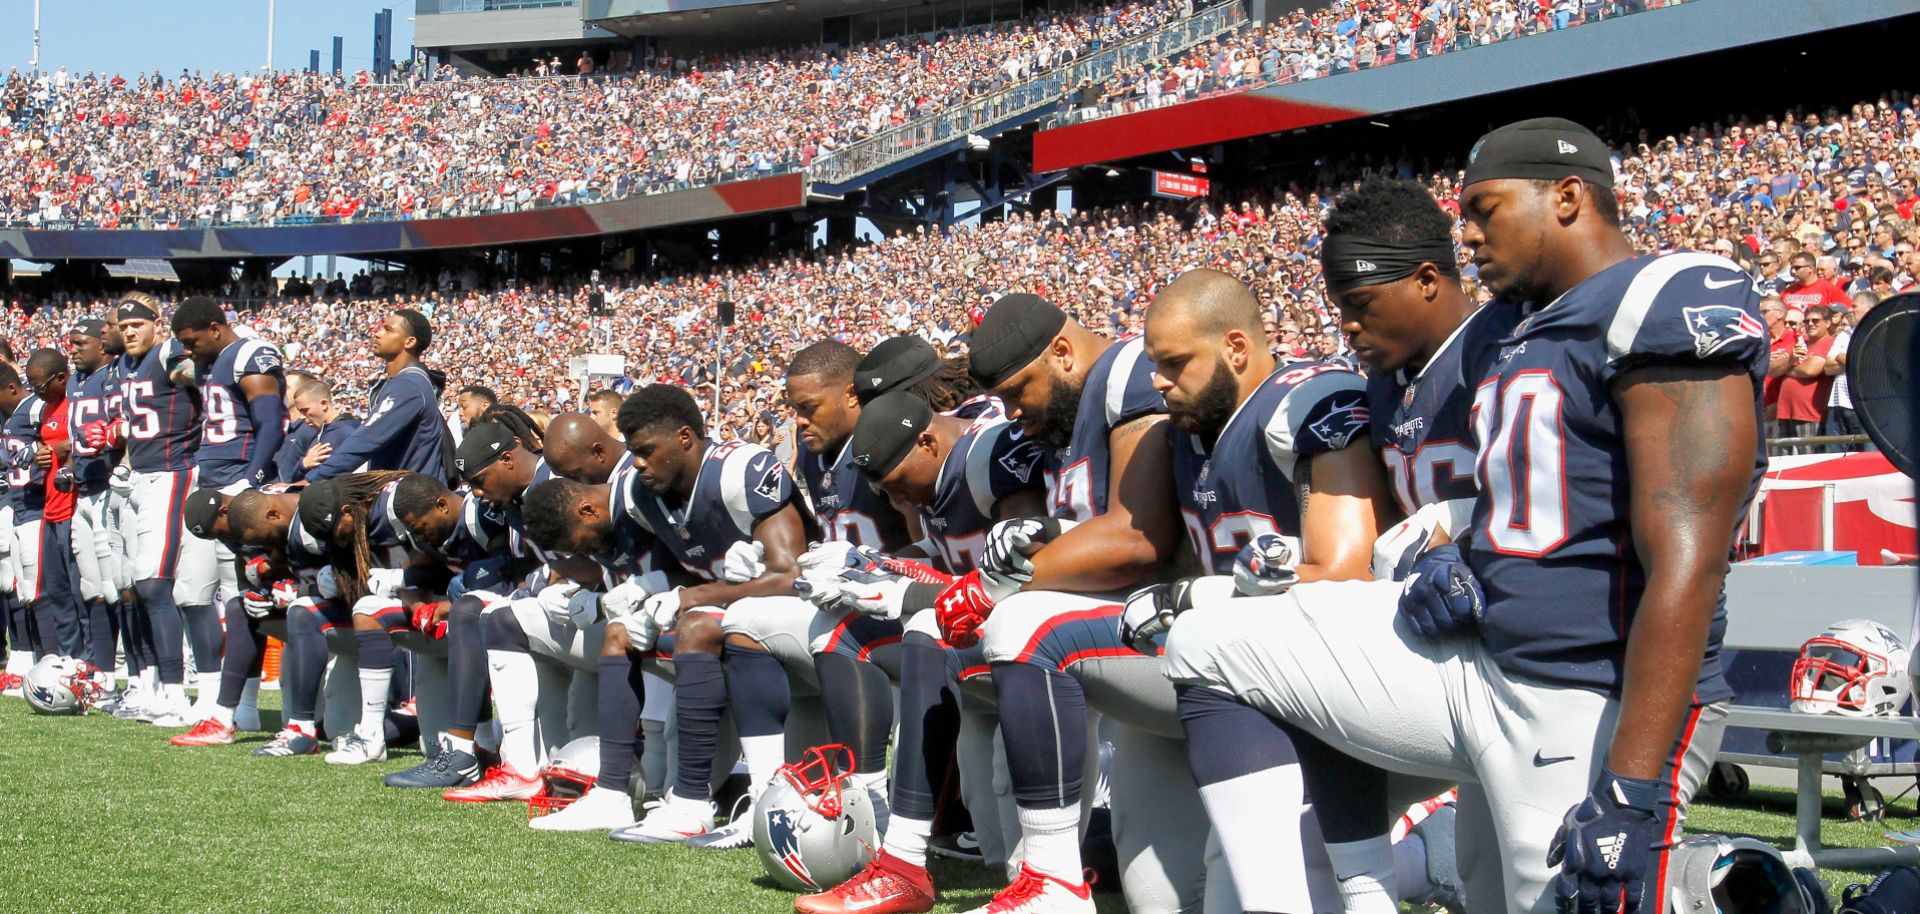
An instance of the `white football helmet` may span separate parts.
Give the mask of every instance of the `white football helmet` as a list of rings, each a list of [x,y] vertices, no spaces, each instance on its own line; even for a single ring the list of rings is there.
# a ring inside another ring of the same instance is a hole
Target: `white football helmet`
[[[1665,891],[1667,902],[1662,910],[1677,914],[1813,914],[1820,910],[1808,893],[1808,886],[1785,862],[1777,848],[1756,839],[1723,835],[1695,835],[1680,840],[1669,853]],[[1814,891],[1822,891],[1816,878],[1811,880]]]
[[[95,667],[83,661],[50,655],[40,659],[25,675],[22,687],[24,696],[33,710],[39,713],[53,715],[83,715],[88,708],[103,696],[104,690],[94,679]]]
[[[1790,694],[1792,711],[1858,717],[1889,716],[1899,714],[1913,688],[1907,673],[1910,652],[1897,635],[1885,626],[1869,620],[1847,620],[1836,623],[1803,645],[1793,668]]]
[[[562,809],[576,801],[597,783],[600,754],[600,740],[596,735],[574,739],[555,751],[539,775],[542,785],[540,792],[528,800],[528,819],[536,818]]]
[[[878,843],[874,811],[866,790],[852,783],[853,755],[846,746],[837,744],[809,749],[800,762],[782,767],[759,797],[752,810],[754,843],[766,873],[776,882],[794,891],[818,892],[846,881],[868,864]]]

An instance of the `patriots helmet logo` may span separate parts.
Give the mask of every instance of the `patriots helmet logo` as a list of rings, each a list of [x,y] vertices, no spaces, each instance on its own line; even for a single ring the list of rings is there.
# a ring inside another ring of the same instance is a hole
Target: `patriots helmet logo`
[[[1697,357],[1706,358],[1740,339],[1764,339],[1765,328],[1754,316],[1739,308],[1727,305],[1708,305],[1682,309],[1687,330],[1694,340]]]
[[[1370,411],[1362,399],[1355,399],[1349,402],[1334,406],[1322,417],[1309,425],[1309,431],[1330,449],[1345,448],[1355,433],[1366,430],[1370,421]]]
[[[774,809],[767,812],[767,833],[771,855],[784,868],[805,885],[820,888],[812,877],[800,854],[795,823],[791,812],[781,809]]]

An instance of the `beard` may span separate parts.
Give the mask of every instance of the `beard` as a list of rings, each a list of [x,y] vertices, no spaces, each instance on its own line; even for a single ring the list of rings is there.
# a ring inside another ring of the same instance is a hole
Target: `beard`
[[[1043,419],[1033,437],[1044,449],[1057,450],[1067,447],[1072,441],[1078,405],[1083,391],[1083,384],[1062,377],[1051,378],[1047,409]]]
[[[1185,432],[1196,435],[1209,443],[1214,442],[1239,405],[1238,386],[1223,358],[1217,358],[1213,375],[1185,409],[1172,413],[1171,417],[1176,427]]]

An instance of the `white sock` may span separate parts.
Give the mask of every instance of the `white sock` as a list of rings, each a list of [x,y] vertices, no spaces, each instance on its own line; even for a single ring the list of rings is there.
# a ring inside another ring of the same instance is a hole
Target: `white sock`
[[[777,734],[740,738],[740,743],[747,767],[752,791],[757,794],[785,762],[785,734]]]
[[[875,794],[884,799],[887,795],[889,781],[887,772],[883,771],[863,773],[855,773],[852,777],[853,782],[870,793]]]
[[[307,736],[312,737],[317,735],[317,728],[314,721],[297,719],[289,719],[286,724],[286,728],[295,730]]]
[[[1433,889],[1428,873],[1426,862],[1426,845],[1423,837],[1418,832],[1409,832],[1406,837],[1393,845],[1396,894],[1400,899],[1414,899],[1425,895]]]
[[[1217,832],[1240,903],[1247,910],[1277,912],[1319,910],[1313,904],[1306,864],[1305,844],[1299,825],[1303,817],[1303,787],[1299,765],[1283,764],[1198,788],[1201,800]]]
[[[1074,885],[1083,880],[1078,830],[1080,807],[1076,804],[1055,809],[1040,809],[1018,808],[1017,817],[1024,841],[1023,861],[1031,868]]]
[[[258,697],[261,686],[261,679],[257,677],[251,677],[246,681],[238,707],[242,712],[242,716],[249,716],[258,717]]]
[[[1346,914],[1398,914],[1397,901],[1389,887],[1395,885],[1395,859],[1390,839],[1384,835],[1359,841],[1325,845],[1337,878],[1339,890]]]
[[[925,868],[927,849],[933,825],[932,821],[912,819],[897,815],[892,817],[883,839],[883,848],[890,855],[918,867]]]
[[[150,667],[142,671],[140,681],[142,688],[150,694],[159,688],[159,682],[157,669]]]
[[[33,667],[33,656],[29,651],[14,650],[9,653],[6,665],[6,672],[18,675],[23,675]]]
[[[538,769],[534,727],[538,694],[538,677],[533,657],[523,652],[488,650],[490,680],[494,693],[496,717],[501,729],[499,753],[505,766],[524,777],[532,777]]]
[[[234,711],[228,708],[215,704],[210,710],[207,717],[229,728],[233,727]]]
[[[195,708],[203,711],[216,705],[220,682],[220,676],[217,671],[209,673],[200,673],[195,676],[196,691],[195,702]],[[203,712],[202,717],[206,716]]]
[[[475,751],[475,743],[472,737],[460,737],[447,733],[442,735],[447,749],[472,755]]]
[[[388,692],[392,673],[392,669],[370,669],[363,667],[359,670],[362,705],[360,722],[355,730],[363,739],[376,743],[384,744],[385,725]]]

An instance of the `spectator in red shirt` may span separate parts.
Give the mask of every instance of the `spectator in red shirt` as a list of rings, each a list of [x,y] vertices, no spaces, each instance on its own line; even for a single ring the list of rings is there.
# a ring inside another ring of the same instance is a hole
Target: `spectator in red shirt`
[[[1778,297],[1768,297],[1761,301],[1761,311],[1768,328],[1770,347],[1770,363],[1764,390],[1765,417],[1768,437],[1779,437],[1776,413],[1781,384],[1791,367],[1793,350],[1798,335],[1799,325],[1802,321],[1801,312],[1795,311],[1790,315]],[[1789,326],[1789,320],[1794,321],[1794,326]]]
[[[1790,261],[1793,280],[1781,293],[1782,300],[1789,309],[1799,309],[1810,314],[1816,309],[1825,309],[1836,305],[1844,309],[1851,301],[1845,291],[1836,283],[1818,276],[1814,256],[1803,252],[1794,254]]]
[[[1781,433],[1784,437],[1800,437],[1818,434],[1826,414],[1833,378],[1824,373],[1825,365],[1833,340],[1830,330],[1835,311],[1827,308],[1816,308],[1805,312],[1805,335],[1798,340],[1792,351],[1792,366],[1781,385],[1777,414]],[[1814,448],[1793,447],[1790,453],[1810,453]]]

